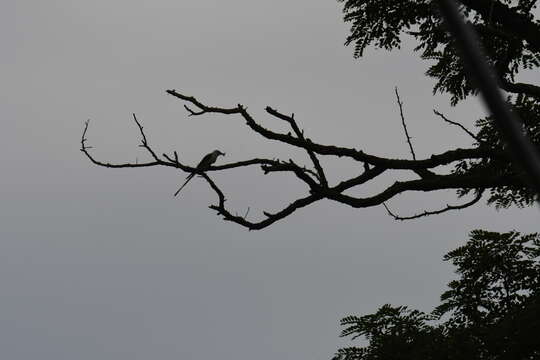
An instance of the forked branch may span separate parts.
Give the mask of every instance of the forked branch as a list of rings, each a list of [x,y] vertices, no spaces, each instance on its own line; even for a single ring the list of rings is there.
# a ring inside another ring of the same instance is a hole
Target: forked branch
[[[178,154],[158,156],[156,151],[149,144],[142,125],[134,114],[133,118],[141,134],[141,147],[147,151],[152,160],[144,163],[131,163],[113,164],[95,159],[90,152],[91,147],[86,145],[88,128],[88,120],[85,124],[81,140],[81,151],[96,165],[112,168],[129,168],[157,166],[169,166],[188,173],[197,172],[217,195],[217,203],[208,206],[225,220],[233,222],[251,230],[263,229],[288,216],[300,209],[323,199],[328,199],[357,208],[363,208],[381,205],[385,206],[389,214],[397,220],[402,220],[416,218],[471,206],[480,200],[482,190],[493,186],[503,186],[521,181],[518,176],[510,176],[488,171],[441,175],[436,173],[437,168],[464,160],[499,159],[507,159],[505,154],[481,146],[467,149],[454,149],[422,159],[417,160],[402,116],[404,128],[413,159],[393,159],[368,154],[361,150],[318,143],[305,136],[293,115],[284,114],[270,107],[266,107],[266,112],[272,117],[288,123],[293,131],[286,134],[273,131],[260,125],[242,105],[226,108],[207,105],[192,96],[188,96],[173,90],[166,90],[169,94],[185,102],[184,106],[189,116],[199,116],[209,113],[240,116],[252,130],[267,139],[302,149],[307,153],[314,168],[309,168],[291,159],[287,160],[256,158],[212,166],[200,174],[195,168],[180,161]],[[280,173],[284,172],[289,173],[306,186],[306,193],[277,211],[263,211],[259,219],[247,220],[248,210],[243,217],[226,207],[226,194],[209,175],[212,171],[224,171],[258,164],[264,174]],[[474,200],[462,205],[452,206],[448,205],[445,209],[434,211],[425,211],[418,215],[403,217],[395,215],[386,207],[385,202],[404,192],[415,191],[434,191],[443,189],[475,189],[478,195]],[[359,162],[358,174],[335,184],[329,183],[324,169],[319,159],[320,156],[332,156],[349,158]],[[374,181],[388,170],[397,170],[406,172],[413,177],[409,180],[395,182],[378,193],[363,197],[353,196],[347,193],[352,189]],[[402,104],[396,89],[396,94],[400,108]]]

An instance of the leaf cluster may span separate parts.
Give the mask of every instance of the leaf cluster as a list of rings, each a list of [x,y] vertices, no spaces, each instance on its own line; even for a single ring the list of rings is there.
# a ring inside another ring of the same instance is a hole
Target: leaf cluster
[[[344,3],[344,20],[351,23],[350,35],[346,39],[345,45],[354,44],[354,56],[358,58],[363,56],[367,48],[371,46],[387,50],[399,49],[405,36],[411,37],[416,43],[415,50],[420,52],[421,58],[432,62],[427,71],[427,75],[436,79],[434,92],[449,93],[454,105],[468,96],[476,94],[476,89],[468,80],[453,39],[447,31],[438,9],[436,1],[426,0],[337,0]],[[461,11],[477,32],[487,58],[499,71],[500,75],[513,81],[517,73],[524,69],[533,69],[540,66],[540,52],[521,38],[502,20],[494,15],[494,3],[510,6],[509,10],[518,15],[522,15],[532,22],[533,16],[532,11],[536,2],[526,1],[479,1],[474,8],[462,1]]]

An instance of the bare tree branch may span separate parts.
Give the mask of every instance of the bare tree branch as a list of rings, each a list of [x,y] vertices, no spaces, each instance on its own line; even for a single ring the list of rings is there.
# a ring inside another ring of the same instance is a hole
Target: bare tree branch
[[[479,143],[482,141],[474,134],[466,128],[461,124],[460,123],[449,120],[446,116],[435,109],[433,109],[433,111],[436,115],[440,117],[446,122],[459,127],[470,136]]]
[[[88,150],[92,148],[91,146],[87,146],[86,143],[87,139],[86,136],[89,125],[89,120],[85,121],[85,125],[81,139],[81,150],[87,157],[91,162],[95,164],[103,167],[112,168],[121,168],[146,167],[160,165],[162,164],[158,161],[151,162],[145,163],[134,163],[114,164],[102,162],[97,160],[90,154]]]
[[[476,196],[470,201],[460,205],[451,205],[447,204],[446,207],[438,210],[430,211],[424,211],[420,213],[414,215],[408,216],[400,216],[393,213],[385,203],[382,204],[386,210],[389,216],[393,217],[396,220],[402,221],[415,219],[427,216],[441,214],[449,211],[456,210],[464,209],[471,206],[475,204],[481,200],[483,194],[483,190],[479,190],[481,191],[477,191]]]
[[[287,116],[278,112],[278,111],[271,108],[267,106],[266,110],[268,113],[288,122],[295,133],[300,140],[306,141],[303,130],[302,132],[294,119],[294,114]],[[309,156],[313,163],[318,175],[318,179],[319,179],[323,186],[328,186],[327,180],[323,170],[317,157],[314,152],[310,149],[306,149]]]
[[[378,194],[363,198],[358,198],[340,193],[333,192],[331,188],[325,195],[327,198],[350,206],[356,208],[365,208],[380,205],[390,199],[399,194],[411,191],[421,191],[425,192],[448,189],[482,189],[507,185],[513,181],[523,183],[523,178],[519,176],[512,177],[494,174],[490,176],[483,174],[473,174],[465,176],[451,175],[434,176],[434,178],[404,181],[397,181]]]
[[[323,198],[317,195],[312,194],[306,197],[296,200],[283,209],[276,213],[263,212],[267,218],[257,222],[248,221],[245,216],[243,217],[237,215],[233,215],[230,211],[225,208],[225,203],[226,199],[223,192],[221,190],[210,178],[207,174],[203,173],[201,175],[209,184],[211,188],[215,191],[218,196],[218,204],[210,205],[209,208],[215,210],[218,214],[222,216],[224,220],[233,222],[245,227],[250,230],[259,230],[269,226],[277,221],[282,219],[299,209]]]
[[[251,129],[268,139],[282,142],[294,146],[308,150],[320,155],[327,155],[341,157],[346,157],[375,166],[381,166],[390,169],[405,169],[409,170],[434,168],[439,166],[446,165],[456,161],[468,159],[479,159],[489,157],[499,157],[505,159],[508,157],[505,153],[481,147],[465,149],[458,148],[439,154],[432,155],[427,159],[418,160],[392,159],[371,155],[356,149],[316,143],[309,139],[302,140],[287,134],[282,134],[274,132],[263,127],[256,122],[243,106],[239,104],[236,108],[219,108],[207,106],[201,103],[193,97],[183,95],[173,90],[167,90],[168,93],[183,100],[188,101],[197,106],[206,113],[237,114],[241,115]]]
[[[411,138],[409,135],[406,124],[403,112],[403,103],[400,98],[397,86],[395,88],[395,94],[397,99],[397,103],[399,107],[402,124],[406,138],[413,160],[416,160],[416,156],[411,142]]]
[[[156,162],[160,162],[161,161],[157,155],[155,153],[149,146],[145,135],[142,126],[137,119],[135,114],[133,112],[132,116],[133,115],[134,120],[138,127],[142,137],[142,143],[138,146],[145,148],[155,160]]]
[[[321,199],[320,195],[316,195],[317,189],[321,187],[309,174],[317,177],[317,173],[298,165],[293,161],[284,162],[279,160],[261,159],[253,159],[221,165],[211,167],[204,172],[197,174],[205,179],[218,196],[218,203],[209,207],[217,211],[225,220],[237,223],[251,230],[255,230],[264,228],[289,215],[298,209],[316,201]],[[217,171],[248,166],[259,165],[265,174],[273,172],[291,172],[308,185],[313,192],[310,196],[298,199],[283,209],[277,212],[272,214],[265,212],[266,218],[258,222],[251,222],[246,219],[249,209],[244,216],[233,215],[229,210],[225,208],[225,197],[223,192],[216,184],[206,173],[210,171]],[[163,156],[166,160],[161,160],[150,146],[141,124],[134,114],[133,117],[140,131],[142,139],[140,146],[146,149],[156,161],[145,163],[135,163],[113,164],[101,162],[93,158],[88,151],[91,147],[86,145],[89,121],[86,121],[81,139],[81,150],[94,164],[109,168],[132,168],[154,166],[164,166],[175,167],[189,173],[196,172],[195,168],[182,164],[178,159],[178,154],[174,151],[174,158],[164,153]]]
[[[270,115],[286,122],[292,127],[292,133],[284,134],[262,127],[241,104],[231,109],[205,105],[194,97],[181,94],[171,89],[168,93],[188,103],[191,107],[185,106],[189,116],[198,116],[208,113],[217,113],[227,115],[239,115],[252,130],[269,140],[276,141],[302,149],[307,152],[315,170],[313,170],[299,164],[292,159],[287,160],[257,158],[212,166],[202,172],[181,162],[176,151],[171,155],[164,154],[160,157],[149,144],[142,125],[133,113],[133,117],[141,135],[141,146],[149,153],[154,161],[143,163],[134,163],[112,164],[96,160],[89,152],[90,147],[86,145],[88,126],[86,121],[81,140],[81,150],[96,165],[112,168],[129,168],[157,166],[165,166],[172,167],[191,174],[195,172],[204,179],[217,196],[217,202],[209,206],[225,220],[236,223],[250,230],[258,230],[269,226],[300,209],[323,199],[329,199],[356,208],[363,208],[381,205],[398,194],[411,191],[435,191],[445,189],[476,189],[480,194],[483,189],[522,182],[522,178],[517,175],[512,176],[486,171],[469,172],[465,174],[456,174],[440,175],[431,170],[442,166],[465,160],[486,159],[508,159],[504,153],[482,147],[466,149],[454,149],[422,159],[416,159],[407,130],[401,107],[402,103],[396,88],[396,94],[402,117],[402,124],[406,134],[413,159],[391,159],[368,154],[356,149],[317,143],[306,137],[298,125],[293,115],[286,115],[268,106],[265,111]],[[226,207],[226,199],[224,191],[209,177],[210,172],[234,169],[254,165],[258,165],[264,174],[286,172],[295,176],[306,188],[306,195],[300,197],[278,211],[263,211],[264,218],[251,220],[247,220],[248,210],[243,217]],[[328,183],[324,169],[319,160],[318,155],[344,157],[364,163],[359,174],[332,185]],[[395,182],[378,193],[364,197],[357,197],[346,194],[351,189],[373,181],[389,170],[399,170],[418,175],[419,179]],[[441,209],[416,215],[411,218],[441,213]],[[469,203],[458,206],[449,206],[444,211],[465,207]],[[408,217],[394,216],[399,219]]]

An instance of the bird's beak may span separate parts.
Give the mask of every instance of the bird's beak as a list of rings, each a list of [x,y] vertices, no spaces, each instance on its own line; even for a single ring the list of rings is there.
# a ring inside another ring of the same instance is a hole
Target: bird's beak
[[[219,153],[223,156],[227,155],[223,152],[221,152]]]

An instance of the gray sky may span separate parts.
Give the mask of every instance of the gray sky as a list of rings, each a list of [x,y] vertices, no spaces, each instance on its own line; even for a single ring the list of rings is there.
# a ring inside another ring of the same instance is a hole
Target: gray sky
[[[463,243],[471,229],[536,231],[537,209],[495,211],[482,205],[457,213],[402,223],[391,220],[382,208],[356,210],[325,201],[303,210],[261,232],[248,232],[236,225],[222,222],[207,207],[215,195],[197,178],[176,198],[171,197],[185,175],[166,168],[113,170],[92,166],[78,149],[83,122],[90,117],[89,142],[96,157],[111,161],[145,160],[130,113],[135,112],[147,130],[148,139],[160,153],[177,150],[183,161],[194,164],[214,147],[227,152],[226,162],[258,156],[306,157],[291,149],[274,144],[249,131],[239,118],[214,116],[188,118],[181,103],[163,92],[172,87],[216,105],[231,106],[241,102],[266,126],[279,129],[283,126],[263,114],[266,104],[294,114],[311,139],[357,147],[378,155],[408,156],[392,89],[399,86],[418,157],[471,143],[465,135],[434,118],[431,111],[435,107],[470,127],[482,108],[473,100],[451,109],[447,98],[430,94],[433,82],[423,76],[427,63],[420,62],[407,45],[392,53],[371,50],[363,60],[352,59],[352,49],[342,46],[349,26],[342,22],[341,5],[332,0],[218,1],[153,0],[37,1],[6,0],[0,4],[1,119],[0,254],[0,347],[4,359],[118,359],[329,359],[339,345],[339,319],[346,315],[372,312],[385,303],[409,305],[429,312],[452,275],[451,268],[440,260],[445,252]],[[306,190],[285,175],[263,176],[257,168],[215,175],[228,193],[230,205],[257,217],[264,210],[275,210]],[[452,192],[439,195],[405,195],[391,201],[392,207],[405,215],[451,201]],[[334,181],[356,172],[358,165],[347,161],[327,161]]]

